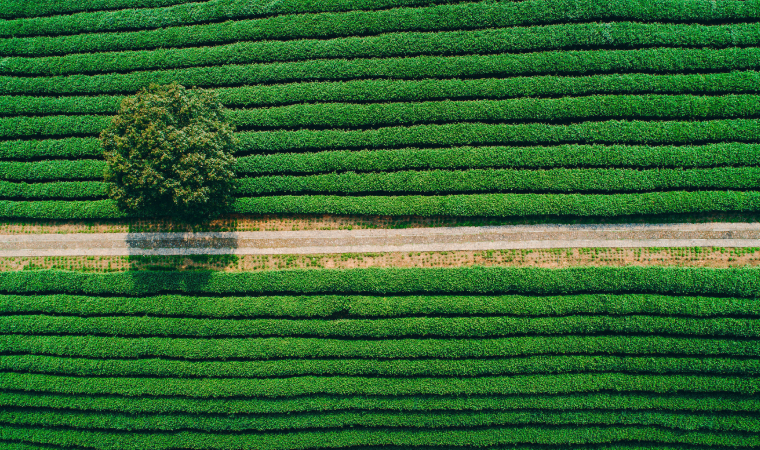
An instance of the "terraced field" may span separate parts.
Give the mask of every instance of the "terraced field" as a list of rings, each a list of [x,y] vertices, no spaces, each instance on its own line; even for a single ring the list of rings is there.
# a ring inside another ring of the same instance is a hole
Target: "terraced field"
[[[650,449],[753,448],[760,446],[760,272],[756,269],[670,269],[652,268],[518,269],[384,269],[280,271],[255,273],[145,272],[95,274],[55,271],[0,272],[0,449],[151,449],[484,448],[604,448]]]
[[[173,83],[217,89],[241,140],[233,212],[397,215],[506,216],[563,215],[605,217],[638,214],[740,212],[760,212],[760,1],[756,0],[613,0],[460,1],[456,0],[346,0],[250,2],[231,0],[186,3],[181,0],[92,0],[72,2],[12,0],[0,6],[0,83],[0,216],[8,218],[116,218],[124,216],[106,196],[98,134],[109,122],[122,99],[150,83]]]

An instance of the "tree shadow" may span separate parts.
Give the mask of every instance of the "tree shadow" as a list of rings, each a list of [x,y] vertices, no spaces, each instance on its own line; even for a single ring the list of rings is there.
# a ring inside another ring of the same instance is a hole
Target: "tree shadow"
[[[203,222],[184,222],[168,230],[144,231],[144,227],[138,227],[134,232],[132,225],[125,237],[128,271],[191,271],[206,272],[236,269],[240,259],[235,253],[239,246],[239,232],[229,230],[228,226],[220,226],[225,222],[205,221]]]

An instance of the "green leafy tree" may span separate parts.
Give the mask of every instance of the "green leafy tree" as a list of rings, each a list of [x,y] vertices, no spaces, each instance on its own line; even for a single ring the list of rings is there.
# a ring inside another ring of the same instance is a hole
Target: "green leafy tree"
[[[213,91],[198,89],[187,89],[175,83],[170,85],[152,85],[139,91],[135,97],[126,98],[122,103],[118,114],[100,136],[108,166],[106,181],[111,182],[110,195],[122,208],[142,214],[153,215],[170,215],[188,219],[209,217],[222,212],[230,202],[230,180],[234,179],[235,158],[231,155],[235,144],[234,129],[225,121],[225,110]]]

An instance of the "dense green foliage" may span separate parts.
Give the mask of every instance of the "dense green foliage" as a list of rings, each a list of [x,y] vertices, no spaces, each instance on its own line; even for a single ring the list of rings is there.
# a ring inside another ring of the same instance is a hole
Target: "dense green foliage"
[[[212,92],[186,89],[179,84],[163,86],[153,85],[138,92],[137,97],[123,100],[119,113],[100,135],[107,164],[105,179],[109,183],[109,196],[123,208],[133,213],[160,215],[177,215],[187,217],[206,217],[223,211],[229,201],[229,182],[234,176],[235,160],[231,153],[235,142],[232,129],[226,121],[224,109]]]
[[[607,449],[632,449],[626,442],[634,440],[646,448],[685,445],[752,449],[758,446],[760,353],[760,273],[759,269],[607,268],[560,269],[502,268],[307,270],[237,273],[213,272],[134,272],[91,274],[57,271],[0,272],[0,438],[1,445],[106,449],[181,448],[226,449],[249,448],[288,449],[361,447],[391,444],[409,447],[424,443],[430,449],[499,445],[521,448],[536,444],[605,444]]]
[[[26,7],[15,0],[0,4],[0,57],[0,191],[0,216],[8,218],[69,219],[114,219],[140,213],[120,210],[104,198],[111,187],[101,181],[103,150],[96,137],[111,121],[123,100],[152,84],[180,83],[214,90],[236,132],[236,179],[230,174],[231,212],[249,214],[342,214],[494,216],[572,216],[598,218],[637,214],[758,213],[758,145],[760,141],[760,0],[666,0],[648,3],[637,0],[528,0],[524,1],[456,0],[284,0],[280,1],[86,0],[59,7],[47,0]]]

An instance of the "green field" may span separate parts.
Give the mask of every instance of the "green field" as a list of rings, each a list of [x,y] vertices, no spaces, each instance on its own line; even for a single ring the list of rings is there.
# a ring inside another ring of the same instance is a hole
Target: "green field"
[[[300,270],[249,273],[197,272],[131,272],[96,274],[56,271],[0,272],[0,449],[180,449],[453,448],[615,448],[758,448],[760,437],[760,271],[753,269],[628,268],[528,269],[505,268]]]
[[[121,100],[151,83],[172,83],[216,89],[239,136],[232,212],[246,214],[335,214],[401,216],[569,217],[606,218],[632,215],[746,213],[760,212],[760,4],[759,0],[585,0],[468,1],[452,0],[287,0],[275,1],[89,0],[76,2],[7,0],[0,7],[0,121],[0,217],[22,219],[117,219],[127,216],[107,196],[102,153],[97,136],[110,122]]]

